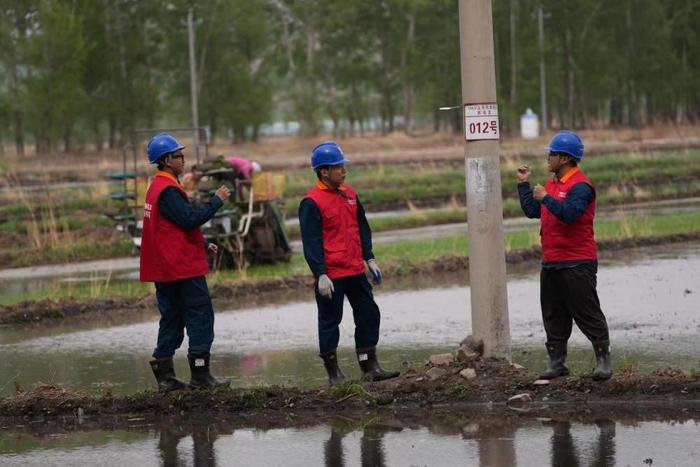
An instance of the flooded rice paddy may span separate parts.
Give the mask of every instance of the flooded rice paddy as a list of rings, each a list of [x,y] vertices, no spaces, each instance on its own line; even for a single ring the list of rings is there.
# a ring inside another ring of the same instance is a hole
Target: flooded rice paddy
[[[405,465],[556,466],[622,465],[700,466],[700,424],[678,408],[679,418],[654,417],[641,409],[636,417],[609,411],[609,418],[572,420],[492,413],[507,409],[485,407],[477,416],[452,407],[401,416],[401,409],[366,413],[358,418],[323,418],[300,427],[292,412],[282,426],[267,424],[261,420],[190,415],[164,420],[135,417],[0,419],[0,466],[271,466],[384,466]],[[598,278],[600,298],[609,321],[616,367],[648,369],[670,366],[699,371],[700,362],[700,244],[626,250],[623,257],[602,260]],[[127,394],[155,386],[148,362],[157,330],[155,315],[120,318],[123,322],[70,321],[38,326],[9,326],[0,328],[0,394],[6,396],[39,383],[56,383],[96,393]],[[325,384],[324,370],[317,356],[314,302],[307,300],[256,307],[218,307],[213,364],[214,373],[231,378],[235,387],[274,384],[307,387]],[[381,358],[386,367],[401,369],[422,365],[430,354],[452,350],[470,330],[469,295],[466,273],[411,278],[375,289],[382,314]],[[545,359],[539,309],[538,266],[533,263],[510,267],[508,278],[509,309],[515,361],[531,368],[540,368]],[[574,331],[569,361],[574,373],[587,373],[593,366],[592,352],[579,330]],[[341,330],[340,363],[351,377],[359,374],[351,345],[353,333],[352,317],[347,315]],[[186,343],[176,359],[177,373],[187,378]],[[437,416],[441,409],[450,416]]]
[[[646,370],[670,365],[688,371],[700,368],[700,244],[626,251],[623,259],[603,260],[599,272],[599,294],[609,322],[616,367],[631,366]],[[98,322],[82,323],[67,321],[58,324],[33,327],[5,327],[0,329],[0,395],[12,395],[17,387],[28,388],[38,383],[55,383],[97,392],[108,389],[117,395],[155,386],[148,362],[156,338],[157,322],[154,314],[145,321],[119,324]],[[315,303],[309,300],[253,308],[217,309],[212,366],[218,374],[232,379],[234,386],[250,386],[262,384],[284,384],[307,387],[324,383],[324,372],[316,350]],[[375,291],[382,314],[380,355],[386,366],[401,368],[423,364],[430,354],[452,350],[469,332],[471,326],[469,290],[466,277],[454,274],[422,280],[422,288],[414,282],[401,291],[382,286]],[[539,307],[538,267],[533,263],[524,270],[510,271],[508,279],[509,308],[514,361],[537,369],[544,361],[543,335]],[[585,338],[576,328],[571,341],[570,361],[574,372],[587,372],[593,365],[593,357]],[[341,328],[340,360],[347,373],[359,374],[352,349],[354,327],[349,309]],[[180,374],[187,375],[186,341],[176,357],[176,368]]]

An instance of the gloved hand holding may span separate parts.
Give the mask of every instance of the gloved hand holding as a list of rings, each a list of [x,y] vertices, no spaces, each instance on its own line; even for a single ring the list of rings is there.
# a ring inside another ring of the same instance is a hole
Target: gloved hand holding
[[[318,291],[320,295],[326,298],[331,299],[334,291],[333,281],[325,274],[321,274],[318,279]]]
[[[381,284],[382,280],[382,275],[381,271],[376,262],[375,259],[371,259],[367,261],[367,264],[369,269],[372,274],[375,284]]]
[[[538,201],[542,201],[543,199],[547,194],[547,193],[544,187],[539,184],[537,184],[533,189],[533,198]]]

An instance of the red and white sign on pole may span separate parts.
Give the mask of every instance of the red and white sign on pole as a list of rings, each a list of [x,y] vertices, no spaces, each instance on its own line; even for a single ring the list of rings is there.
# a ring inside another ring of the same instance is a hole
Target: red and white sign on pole
[[[500,134],[497,103],[492,102],[490,103],[480,103],[464,104],[464,117],[465,121],[464,128],[466,141],[491,140],[500,140]]]

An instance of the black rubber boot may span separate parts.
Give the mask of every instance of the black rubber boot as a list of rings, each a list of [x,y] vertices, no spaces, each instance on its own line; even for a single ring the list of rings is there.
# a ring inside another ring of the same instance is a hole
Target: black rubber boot
[[[160,392],[168,392],[185,389],[188,387],[187,383],[177,378],[175,372],[172,358],[166,358],[162,359],[155,359],[149,362],[155,377],[158,384],[158,388]]]
[[[322,355],[320,355],[323,360],[324,366],[327,372],[330,386],[334,386],[345,381],[345,376],[340,368],[338,364],[336,352],[332,351]]]
[[[567,347],[566,342],[547,342],[546,346],[550,361],[549,366],[539,377],[541,379],[545,379],[550,380],[559,377],[569,375],[569,370],[565,365],[567,353]]]
[[[191,373],[191,377],[190,386],[194,389],[211,389],[225,387],[229,386],[230,382],[225,380],[219,380],[211,374],[209,369],[210,355],[207,354],[202,356],[196,356],[188,355],[188,357]]]
[[[398,377],[400,373],[393,371],[389,372],[382,369],[376,357],[376,350],[372,349],[372,350],[357,353],[358,362],[363,374],[362,379],[364,381],[380,381]]]
[[[609,343],[601,343],[597,344],[593,344],[596,360],[596,366],[592,376],[593,379],[597,381],[603,381],[611,378],[613,372],[612,367],[611,355],[609,349]]]

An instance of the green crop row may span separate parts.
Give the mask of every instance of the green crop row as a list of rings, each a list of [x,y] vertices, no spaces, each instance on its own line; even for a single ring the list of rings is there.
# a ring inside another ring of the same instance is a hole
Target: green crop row
[[[428,162],[424,164],[388,164],[353,166],[349,165],[348,183],[357,188],[363,203],[369,207],[397,206],[412,203],[420,205],[432,205],[454,198],[463,199],[465,195],[465,171],[462,163],[440,164]],[[602,194],[611,187],[615,190],[645,189],[649,186],[666,197],[682,196],[686,193],[697,194],[697,183],[700,179],[700,149],[674,152],[617,154],[595,156],[585,159],[582,166]],[[101,185],[84,188],[68,188],[51,192],[49,202],[53,209],[68,215],[75,211],[98,213],[121,205],[107,199],[108,187]],[[287,200],[285,209],[288,216],[295,216],[299,200],[316,181],[315,174],[309,169],[288,170],[285,196]],[[45,197],[29,192],[4,201],[0,211],[0,219],[10,223],[18,217],[24,218],[41,206],[46,205]],[[515,168],[520,162],[504,161],[501,173],[502,197],[506,199],[517,197],[517,181],[514,174]],[[528,158],[523,161],[533,167],[533,182],[543,183],[548,178],[544,158]],[[600,196],[599,202],[607,202],[606,197]],[[639,199],[627,195],[623,200]],[[694,190],[688,190],[689,183]]]

